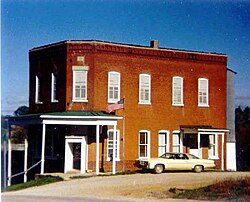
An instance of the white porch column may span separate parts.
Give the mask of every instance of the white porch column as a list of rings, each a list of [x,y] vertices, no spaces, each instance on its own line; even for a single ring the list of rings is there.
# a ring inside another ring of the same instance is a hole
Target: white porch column
[[[116,142],[117,138],[116,125],[114,125],[113,132],[113,157],[112,162],[113,160],[112,169],[112,174],[116,174]]]
[[[45,138],[46,130],[46,126],[47,125],[43,124],[42,133],[42,143],[41,158],[41,167],[40,174],[44,174],[44,169],[45,155]]]
[[[28,142],[26,137],[25,139],[25,143],[24,147],[25,145],[24,152],[24,173],[25,171],[24,176],[24,182],[27,182],[27,169],[28,155]]]
[[[200,133],[198,131],[198,154],[199,156],[197,157],[202,158],[202,154],[200,146],[200,142],[201,138],[200,137]]]
[[[96,125],[96,175],[100,174],[99,173],[99,148],[100,134],[100,129],[99,125]]]
[[[10,137],[9,135],[8,142],[8,176],[7,174],[8,178],[8,179],[7,183],[9,187],[11,184],[11,173],[12,175],[11,170],[12,166],[11,161],[12,157],[12,153],[11,142]]]
[[[221,163],[221,168],[223,172],[224,170],[224,132],[222,135],[222,150]]]

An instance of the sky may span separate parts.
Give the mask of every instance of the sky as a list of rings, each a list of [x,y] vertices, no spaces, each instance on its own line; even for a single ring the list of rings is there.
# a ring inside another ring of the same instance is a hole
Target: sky
[[[140,45],[149,46],[151,40],[155,39],[159,40],[160,47],[188,50],[223,53],[228,55],[228,68],[237,72],[235,79],[236,97],[235,106],[250,106],[250,1],[228,0],[221,1],[217,0],[192,0],[180,1],[148,0],[94,0],[90,1],[84,0],[1,0],[1,7],[1,110],[4,115],[12,115],[15,110],[20,106],[24,105],[28,106],[29,92],[29,68],[28,53],[30,49],[47,44],[65,40],[98,40]]]

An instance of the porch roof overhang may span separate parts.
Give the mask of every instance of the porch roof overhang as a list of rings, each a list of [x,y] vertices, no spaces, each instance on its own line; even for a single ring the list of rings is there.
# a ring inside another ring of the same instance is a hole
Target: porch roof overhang
[[[53,112],[45,113],[33,114],[29,114],[18,116],[9,117],[8,119],[10,125],[25,125],[40,124],[71,125],[116,125],[118,120],[122,119],[123,117],[110,114],[100,111],[65,111],[61,112]]]
[[[181,125],[180,128],[180,130],[186,134],[191,134],[201,132],[229,132],[229,130],[228,129],[216,128],[213,127],[209,125]]]

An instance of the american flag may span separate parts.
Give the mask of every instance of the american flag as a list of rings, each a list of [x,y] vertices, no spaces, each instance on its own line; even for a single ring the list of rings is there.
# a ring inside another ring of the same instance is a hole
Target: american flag
[[[107,108],[108,113],[114,112],[116,110],[120,109],[124,109],[124,98],[120,100],[116,103],[108,105]]]

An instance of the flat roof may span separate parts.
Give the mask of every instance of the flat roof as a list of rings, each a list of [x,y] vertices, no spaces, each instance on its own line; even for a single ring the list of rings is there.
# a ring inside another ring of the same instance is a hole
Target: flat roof
[[[62,41],[45,45],[37,47],[30,49],[30,52],[36,51],[55,46],[57,46],[65,44],[82,44],[87,43],[93,45],[112,45],[125,47],[136,48],[148,49],[158,51],[156,50],[163,51],[173,51],[191,53],[201,54],[210,55],[214,55],[227,57],[227,55],[222,53],[209,52],[201,51],[187,50],[183,49],[165,48],[162,47],[154,48],[150,46],[137,45],[133,44],[120,43],[116,42],[112,42],[97,40],[66,40]]]

